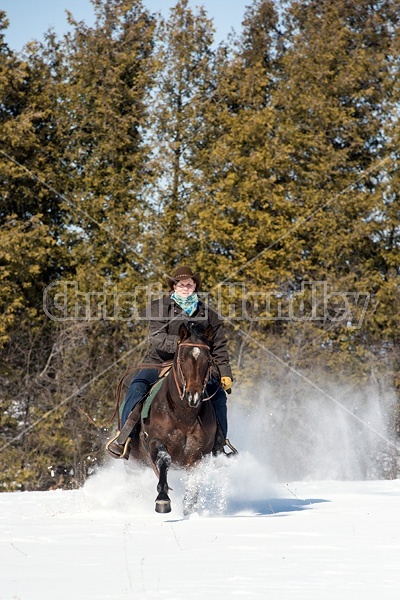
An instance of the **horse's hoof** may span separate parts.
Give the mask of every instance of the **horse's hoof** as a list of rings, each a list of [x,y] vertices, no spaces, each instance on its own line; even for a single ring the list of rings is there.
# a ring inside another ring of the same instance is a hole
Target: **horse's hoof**
[[[156,500],[155,511],[158,513],[167,513],[171,512],[171,502],[168,500],[158,500],[157,502]]]

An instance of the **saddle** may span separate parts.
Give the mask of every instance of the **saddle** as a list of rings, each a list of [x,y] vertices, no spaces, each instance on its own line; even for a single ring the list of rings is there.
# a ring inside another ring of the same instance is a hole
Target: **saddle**
[[[148,418],[152,402],[155,396],[161,387],[164,377],[168,374],[169,368],[162,376],[161,373],[159,379],[153,384],[148,392],[140,403],[142,407],[141,414],[141,419],[142,423]]]

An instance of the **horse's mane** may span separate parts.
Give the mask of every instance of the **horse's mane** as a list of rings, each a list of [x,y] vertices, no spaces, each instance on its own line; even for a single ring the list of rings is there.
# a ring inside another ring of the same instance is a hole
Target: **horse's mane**
[[[209,336],[208,327],[206,328],[204,324],[199,322],[192,321],[188,321],[187,328],[191,341],[195,342],[197,341],[201,341],[209,345],[210,340]]]

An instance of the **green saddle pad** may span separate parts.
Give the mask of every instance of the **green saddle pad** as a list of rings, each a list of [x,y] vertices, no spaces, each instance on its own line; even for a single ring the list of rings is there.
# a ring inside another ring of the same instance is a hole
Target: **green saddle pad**
[[[164,380],[164,377],[163,377],[153,385],[147,397],[144,402],[141,414],[141,418],[143,422],[145,420],[148,418],[152,402],[156,394],[159,390]]]

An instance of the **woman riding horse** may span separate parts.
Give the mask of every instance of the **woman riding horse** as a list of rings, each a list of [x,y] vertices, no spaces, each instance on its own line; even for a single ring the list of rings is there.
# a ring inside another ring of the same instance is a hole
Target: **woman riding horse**
[[[141,401],[159,376],[160,366],[166,362],[172,362],[177,349],[181,324],[187,325],[189,321],[202,324],[205,330],[211,324],[212,336],[210,342],[210,352],[216,370],[207,385],[206,393],[214,408],[217,420],[217,433],[212,451],[214,455],[224,453],[228,429],[227,416],[227,402],[226,391],[230,392],[232,385],[232,375],[227,348],[227,342],[222,326],[222,321],[214,310],[197,296],[202,281],[199,275],[186,266],[178,267],[172,277],[166,277],[171,293],[151,302],[149,313],[149,339],[151,350],[145,359],[146,367],[140,370],[130,385],[121,411],[121,431],[107,446],[108,452],[115,458],[129,458],[129,440],[133,439],[135,428],[140,419]]]

